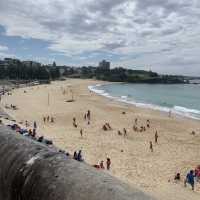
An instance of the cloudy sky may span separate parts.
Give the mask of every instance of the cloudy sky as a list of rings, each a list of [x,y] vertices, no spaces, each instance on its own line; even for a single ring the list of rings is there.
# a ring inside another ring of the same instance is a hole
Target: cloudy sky
[[[92,64],[95,65],[102,59],[106,59],[112,62],[112,67],[121,66],[137,69],[150,69],[162,73],[200,75],[200,0],[0,0],[0,57],[16,57],[25,60],[34,60],[49,64],[55,60],[58,64],[62,64],[79,66]]]

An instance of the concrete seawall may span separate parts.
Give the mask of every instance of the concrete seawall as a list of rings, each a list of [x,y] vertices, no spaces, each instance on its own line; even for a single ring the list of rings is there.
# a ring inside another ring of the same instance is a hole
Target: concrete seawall
[[[4,126],[0,126],[0,200],[147,200],[154,199],[135,189],[130,187],[113,177],[86,164],[78,162],[41,144],[33,141],[16,133]]]

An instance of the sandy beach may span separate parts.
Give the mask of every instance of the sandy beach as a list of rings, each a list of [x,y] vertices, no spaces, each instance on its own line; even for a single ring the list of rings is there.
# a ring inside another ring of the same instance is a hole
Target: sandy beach
[[[32,87],[16,89],[13,91],[11,96],[6,95],[2,98],[1,107],[18,122],[30,121],[31,127],[35,120],[38,125],[38,135],[42,135],[49,139],[53,140],[55,145],[67,151],[71,154],[76,150],[82,149],[84,158],[86,162],[92,165],[97,164],[103,159],[105,163],[107,157],[111,158],[111,170],[106,172],[139,189],[153,196],[158,199],[169,200],[200,200],[200,184],[196,186],[195,191],[192,191],[190,187],[184,188],[183,181],[188,170],[193,169],[200,163],[200,121],[173,116],[169,118],[167,113],[143,108],[139,108],[112,100],[98,95],[88,90],[88,86],[104,82],[100,81],[74,79],[70,79],[65,81],[53,82],[49,85],[41,85]],[[150,128],[146,131],[141,133],[133,131],[134,119],[138,117],[138,126],[146,125],[146,121],[150,119]],[[55,123],[43,123],[43,117],[48,115],[55,117]],[[84,115],[88,110],[91,110],[91,121],[89,125],[84,119]],[[181,183],[174,183],[174,176],[177,172],[181,172]],[[17,106],[19,110],[4,109],[5,104],[13,104]],[[101,127],[107,122],[111,125],[112,130],[104,131]],[[122,131],[125,127],[127,131],[127,137],[118,135],[118,130]],[[154,136],[156,129],[158,132],[158,145],[154,141]],[[73,117],[75,117],[78,125],[77,129],[72,125]],[[74,102],[66,102],[72,98],[69,90],[73,90]],[[149,141],[153,141],[153,152],[149,151]],[[83,137],[80,136],[80,129],[83,129]],[[197,133],[194,135],[190,134],[193,130]]]

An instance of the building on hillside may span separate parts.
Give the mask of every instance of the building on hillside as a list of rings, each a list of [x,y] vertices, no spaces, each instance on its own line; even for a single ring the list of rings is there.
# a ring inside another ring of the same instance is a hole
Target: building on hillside
[[[30,67],[34,67],[41,66],[41,63],[32,61],[24,61],[22,62],[25,66]]]
[[[16,64],[20,63],[20,60],[18,59],[8,58],[4,58],[4,62],[3,60],[5,66],[9,65]]]
[[[101,61],[99,64],[99,68],[101,68],[103,70],[110,70],[110,62],[109,62],[105,60]]]

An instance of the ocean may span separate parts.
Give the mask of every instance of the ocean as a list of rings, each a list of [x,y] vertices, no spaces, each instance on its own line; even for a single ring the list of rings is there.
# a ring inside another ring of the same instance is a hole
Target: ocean
[[[134,104],[136,106],[141,107],[145,107],[166,112],[170,112],[170,110],[172,114],[180,115],[191,118],[200,120],[200,85],[188,84],[140,84],[113,83],[114,84],[106,84],[100,85],[100,84],[87,87],[90,89],[90,90],[100,95],[122,102],[130,104]]]

